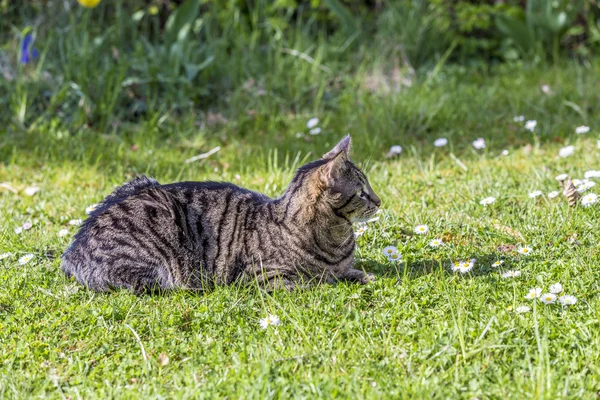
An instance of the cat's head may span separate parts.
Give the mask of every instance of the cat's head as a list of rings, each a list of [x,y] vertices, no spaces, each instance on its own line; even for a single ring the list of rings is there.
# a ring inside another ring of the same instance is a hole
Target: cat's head
[[[322,199],[328,203],[334,213],[347,219],[352,222],[360,222],[373,217],[378,211],[381,201],[371,187],[366,176],[349,158],[351,142],[350,136],[347,135],[331,150],[324,155],[321,160],[322,164],[317,168],[315,179],[317,179],[322,192]]]

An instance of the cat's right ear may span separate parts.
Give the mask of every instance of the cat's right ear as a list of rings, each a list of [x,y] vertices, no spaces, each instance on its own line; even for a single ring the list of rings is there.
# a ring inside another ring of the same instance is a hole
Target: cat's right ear
[[[322,157],[324,159],[331,160],[338,156],[340,152],[345,153],[346,158],[349,158],[349,153],[351,145],[351,139],[348,133],[340,142],[336,144],[336,146]]]
[[[335,182],[340,175],[340,171],[343,167],[347,160],[347,155],[344,151],[340,151],[337,155],[327,161],[324,165],[320,167],[319,172],[319,178],[322,185],[326,187],[330,187],[334,186]]]

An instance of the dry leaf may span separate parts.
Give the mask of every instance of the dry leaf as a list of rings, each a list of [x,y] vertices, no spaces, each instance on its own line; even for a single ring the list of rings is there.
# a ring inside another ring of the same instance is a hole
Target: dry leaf
[[[564,196],[568,199],[568,204],[572,207],[576,206],[578,201],[579,201],[580,195],[578,191],[576,189],[570,177],[566,178],[563,182],[562,180],[563,192]]]
[[[161,366],[166,366],[169,362],[169,357],[165,354],[167,353],[162,352],[158,357],[158,361]]]

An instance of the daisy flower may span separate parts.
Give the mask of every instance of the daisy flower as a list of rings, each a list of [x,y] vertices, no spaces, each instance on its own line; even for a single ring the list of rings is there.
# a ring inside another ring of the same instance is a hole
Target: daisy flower
[[[558,155],[563,158],[567,157],[573,154],[575,149],[573,145],[568,145],[570,146],[566,146],[560,149]]]
[[[453,271],[463,273],[463,274],[468,272],[471,271],[474,266],[474,260],[470,261],[472,262],[466,261],[461,261],[454,263]]]
[[[534,198],[538,197],[542,195],[542,192],[540,190],[536,190],[534,191],[529,193],[529,198]]]
[[[448,139],[446,138],[437,138],[433,143],[435,147],[442,147],[447,145],[448,143]]]
[[[597,140],[597,148],[600,149],[600,140]]]
[[[598,196],[594,193],[589,193],[581,197],[581,203],[584,207],[588,207],[594,204],[598,201]]]
[[[81,219],[73,219],[69,221],[68,224],[72,226],[76,226],[81,225],[82,221]]]
[[[502,260],[498,260],[493,263],[492,264],[491,266],[495,268],[500,266],[504,264],[504,261]]]
[[[518,306],[515,310],[516,312],[520,314],[529,312],[530,311],[530,307],[525,305],[521,305],[523,306]]]
[[[261,328],[266,329],[270,326],[277,326],[280,324],[280,320],[278,316],[270,314],[265,318],[261,319],[259,323],[260,323]]]
[[[441,239],[434,239],[429,242],[429,246],[434,248],[443,245],[443,240]]]
[[[13,255],[11,254],[13,253],[7,252],[5,253],[0,254],[0,260],[3,260]]]
[[[394,145],[390,147],[389,154],[392,155],[399,155],[402,151],[402,147],[399,145]]]
[[[58,232],[58,236],[60,237],[64,237],[67,236],[69,232],[68,229],[62,229]]]
[[[396,254],[398,253],[398,249],[394,246],[390,246],[392,245],[385,247],[383,250],[383,254],[387,257],[391,256],[392,254]]]
[[[558,299],[560,303],[564,306],[573,305],[577,302],[577,298],[575,296],[569,295],[566,295],[562,296]]]
[[[588,179],[595,178],[600,178],[600,170],[589,170],[584,173],[584,178]]]
[[[33,196],[41,189],[38,187],[28,187],[24,189],[24,194],[26,194],[28,196]]]
[[[556,302],[557,297],[555,294],[551,293],[545,293],[547,294],[543,294],[540,298],[541,301],[546,304],[552,304]]]
[[[310,129],[309,133],[311,134],[309,135],[317,135],[321,133],[321,128],[317,127],[316,128]]]
[[[309,119],[306,125],[308,129],[312,129],[316,127],[318,125],[319,121],[319,119],[315,117],[316,118],[313,118]]]
[[[556,180],[559,181],[563,181],[567,179],[568,177],[569,176],[565,173],[561,174],[560,174],[555,177]]]
[[[590,131],[590,127],[582,125],[583,126],[577,126],[575,130],[576,134],[584,134]]]
[[[389,262],[396,262],[401,261],[402,255],[399,253],[396,253],[392,254],[387,257]]]
[[[34,255],[32,254],[27,254],[19,258],[18,263],[19,265],[23,265],[26,264],[31,261],[34,257]]]
[[[472,144],[475,149],[483,149],[487,146],[486,145],[485,139],[481,138],[479,138],[474,141],[473,142]]]
[[[520,271],[516,271],[510,270],[503,273],[502,272],[502,277],[505,278],[515,278],[521,276],[521,272]]]
[[[557,197],[558,195],[559,197],[560,192],[558,191],[551,191],[553,192],[549,192],[547,196],[548,196],[549,199],[553,199]]]
[[[546,94],[548,95],[552,94],[552,91],[549,85],[545,84],[541,86],[541,90]]]
[[[86,214],[90,214],[100,205],[98,204],[93,204],[89,206],[85,209]]]
[[[513,119],[514,122],[523,122],[525,119],[526,118],[522,115],[518,115],[517,117],[516,115]]]
[[[592,181],[591,181],[588,179],[582,179],[584,180],[580,180],[576,186],[577,191],[581,193],[595,186],[596,186],[596,182]]]
[[[509,151],[506,149],[501,152],[501,156],[507,156],[509,155]]]
[[[562,292],[563,291],[563,287],[560,283],[557,283],[550,285],[549,290],[550,293],[554,294],[558,294]]]
[[[521,246],[523,247],[519,247],[517,251],[519,251],[517,252],[524,255],[528,255],[530,254],[532,250],[531,247],[527,246]]]
[[[525,129],[526,129],[532,132],[534,131],[537,125],[537,121],[535,120],[528,120],[525,124]]]
[[[23,228],[21,227],[18,227],[14,228],[15,235],[16,234],[21,234],[23,232]]]
[[[23,230],[27,230],[31,229],[33,225],[32,224],[31,222],[25,222],[22,226]]]
[[[494,197],[487,197],[483,199],[479,202],[482,205],[486,206],[491,204],[495,202],[496,200],[496,198]]]
[[[527,299],[534,299],[540,297],[542,293],[542,289],[540,288],[532,288],[534,289],[530,289],[528,293],[525,297]]]
[[[414,230],[415,233],[420,234],[426,234],[429,232],[429,228],[428,225],[422,224],[424,225],[417,225]]]

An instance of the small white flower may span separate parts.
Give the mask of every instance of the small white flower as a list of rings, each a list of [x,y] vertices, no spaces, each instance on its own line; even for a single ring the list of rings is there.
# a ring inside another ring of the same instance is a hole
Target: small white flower
[[[507,156],[509,155],[509,151],[506,149],[501,152],[501,156]]]
[[[392,155],[399,155],[402,151],[402,147],[399,145],[394,145],[390,147],[389,154]]]
[[[575,187],[580,186],[583,184],[584,184],[584,180],[580,179],[573,179],[572,182]]]
[[[562,284],[558,283],[556,283],[549,286],[549,292],[553,294],[558,294],[562,292],[563,290],[563,288]]]
[[[502,272],[502,277],[505,278],[515,278],[521,276],[521,272],[520,271],[516,271],[510,270],[503,273]]]
[[[529,255],[531,253],[532,249],[530,247],[526,246],[521,246],[523,247],[519,247],[517,251],[518,251],[518,253],[525,255]]]
[[[494,197],[486,197],[480,201],[480,204],[486,206],[491,204],[495,202],[496,200],[496,198]]]
[[[521,305],[523,306],[518,306],[515,310],[516,312],[520,314],[529,312],[531,308],[525,305]]]
[[[567,157],[573,154],[575,149],[573,145],[568,145],[570,146],[566,146],[560,149],[558,155],[563,158]]]
[[[435,140],[433,144],[434,144],[435,147],[442,147],[448,144],[448,139],[446,138],[439,138]]]
[[[68,224],[72,226],[76,226],[81,225],[82,221],[81,219],[73,219],[69,221]]]
[[[581,125],[583,126],[577,126],[575,130],[576,134],[584,134],[588,132],[589,132],[590,128],[587,126]]]
[[[100,205],[98,204],[93,204],[89,206],[85,209],[86,214],[90,214]]]
[[[443,245],[443,240],[441,239],[434,239],[430,241],[429,246],[434,248]]]
[[[429,228],[428,225],[424,225],[417,225],[414,230],[415,233],[420,234],[426,234],[429,232]]]
[[[356,231],[353,233],[355,233],[355,237],[357,238],[361,236],[365,233],[368,228],[366,225],[366,224],[363,223],[358,226]]]
[[[18,227],[14,228],[15,235],[16,234],[21,234],[23,232],[23,228],[21,227]]]
[[[455,272],[466,273],[470,271],[474,266],[474,260],[470,261],[458,261],[453,264],[452,269]]]
[[[581,203],[584,207],[588,207],[594,204],[598,201],[598,196],[594,193],[589,193],[581,197]]]
[[[391,256],[392,254],[396,254],[398,253],[398,249],[394,246],[388,246],[383,249],[383,254],[387,257]]]
[[[504,264],[504,261],[502,260],[498,260],[491,264],[493,265],[490,265],[494,268],[498,267]]]
[[[319,119],[315,117],[310,119],[309,119],[306,126],[307,126],[308,129],[312,129],[316,127],[318,125],[319,121]]]
[[[540,288],[532,288],[534,289],[530,289],[528,293],[525,297],[527,299],[534,299],[540,297],[542,293],[542,289]]]
[[[549,85],[545,84],[541,86],[541,90],[546,94],[549,95],[553,92],[552,91]]]
[[[474,141],[473,142],[472,144],[475,149],[482,149],[486,147],[486,143],[484,138],[479,138]]]
[[[19,258],[18,263],[19,265],[23,265],[26,264],[31,261],[34,257],[34,255],[32,254],[27,254]]]
[[[589,170],[584,173],[584,178],[588,179],[595,178],[600,178],[600,170]]]
[[[516,115],[513,119],[514,122],[523,122],[525,119],[526,118],[522,115],[518,115],[517,117]]]
[[[545,293],[547,294],[543,294],[540,298],[541,301],[546,304],[552,304],[556,302],[557,297],[555,294],[551,293]]]
[[[389,262],[396,262],[401,261],[402,255],[399,253],[396,253],[392,254],[387,257]]]
[[[553,192],[549,192],[547,196],[548,196],[549,199],[553,199],[557,197],[558,195],[559,197],[560,192],[558,191],[551,191]]]
[[[600,149],[600,140],[597,140],[597,148]]]
[[[61,237],[65,237],[69,233],[68,229],[62,229],[58,232],[58,236]]]
[[[260,324],[261,328],[266,329],[270,326],[277,326],[280,324],[280,320],[278,316],[269,314],[267,317],[260,320]]]
[[[568,177],[568,175],[564,173],[559,175],[558,175],[554,178],[558,181],[563,181],[567,179]]]
[[[535,120],[527,120],[525,124],[525,129],[526,129],[532,132],[534,131],[537,125],[537,121]]]
[[[33,196],[41,189],[38,187],[32,186],[34,187],[28,187],[24,189],[24,194],[26,194],[28,196]]]
[[[0,260],[3,260],[7,258],[12,256],[12,253],[8,252],[0,254]]]
[[[539,190],[535,190],[537,191],[530,192],[529,195],[530,198],[535,198],[541,196],[543,193]]]
[[[297,132],[295,135],[296,138],[301,138],[305,135],[301,132]]]
[[[595,186],[596,186],[596,182],[592,181],[589,180],[589,179],[585,179],[581,181],[579,185],[576,185],[576,190],[580,193],[582,193]]]
[[[575,296],[569,295],[564,295],[559,298],[560,303],[564,306],[570,305],[574,305],[577,301],[577,299]]]
[[[310,135],[317,135],[321,133],[321,128],[317,127],[315,128],[314,128],[309,131]]]
[[[33,224],[30,222],[25,222],[22,226],[23,230],[28,230],[32,228]]]

